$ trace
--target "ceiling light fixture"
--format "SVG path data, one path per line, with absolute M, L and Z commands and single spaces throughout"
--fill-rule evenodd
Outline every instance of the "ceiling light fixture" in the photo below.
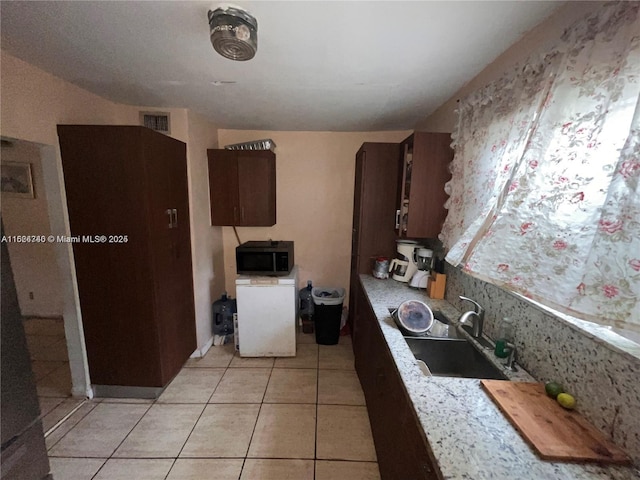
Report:
M 211 42 L 215 50 L 221 55 L 229 59 L 239 61 L 244 61 L 249 60 L 254 57 L 257 50 L 257 20 L 251 15 L 240 7 L 226 5 L 217 8 L 208 12 Z

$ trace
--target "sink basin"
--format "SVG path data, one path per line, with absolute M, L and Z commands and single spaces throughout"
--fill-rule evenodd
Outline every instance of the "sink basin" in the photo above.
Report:
M 434 338 L 453 339 L 457 339 L 462 338 L 460 334 L 456 330 L 455 326 L 450 324 L 449 318 L 439 310 L 433 310 L 434 322 L 426 337 Z M 389 308 L 388 311 L 392 314 L 395 312 L 396 308 Z
M 404 337 L 407 343 L 415 357 L 425 363 L 433 375 L 439 376 L 473 378 L 494 379 L 504 380 L 508 378 L 470 343 L 463 339 L 441 339 L 430 337 Z
M 442 323 L 447 325 L 451 323 L 448 317 L 442 312 L 438 310 L 432 310 L 433 315 L 435 320 L 437 320 Z M 388 309 L 391 314 L 393 314 L 397 309 L 398 308 L 393 308 L 389 307 Z
M 442 313 L 441 311 L 435 310 L 434 312 L 433 310 L 434 319 L 444 324 L 450 324 L 450 321 L 447 316 Z

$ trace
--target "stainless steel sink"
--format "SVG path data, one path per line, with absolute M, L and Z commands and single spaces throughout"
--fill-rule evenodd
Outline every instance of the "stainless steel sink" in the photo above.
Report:
M 452 377 L 495 379 L 503 380 L 508 378 L 470 343 L 463 339 L 441 339 L 430 337 L 404 337 L 407 343 L 415 357 L 426 364 L 433 375 Z
M 434 319 L 434 323 L 433 325 L 427 334 L 426 338 L 459 339 L 463 337 L 445 314 L 438 310 L 434 310 L 433 313 Z M 389 312 L 393 315 L 396 310 L 395 308 L 388 308 Z
M 438 310 L 432 310 L 435 321 L 436 320 L 444 324 L 450 324 L 450 321 L 448 317 L 442 312 Z M 392 314 L 398 309 L 396 308 L 388 307 L 389 312 Z

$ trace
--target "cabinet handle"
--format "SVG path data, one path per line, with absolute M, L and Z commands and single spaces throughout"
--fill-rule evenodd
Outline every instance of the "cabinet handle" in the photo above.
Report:
M 174 221 L 173 227 L 176 228 L 178 227 L 178 220 L 177 209 L 172 209 Z
M 244 207 L 241 207 L 241 220 L 243 224 L 245 220 L 244 210 Z
M 395 228 L 398 229 L 400 228 L 400 217 L 401 211 L 399 208 L 397 211 L 396 209 L 395 222 Z
M 233 213 L 234 223 L 238 222 L 237 221 L 237 208 L 235 205 L 233 208 Z
M 172 211 L 171 209 L 167 209 L 165 212 L 169 217 L 169 223 L 168 228 L 173 228 L 173 222 Z

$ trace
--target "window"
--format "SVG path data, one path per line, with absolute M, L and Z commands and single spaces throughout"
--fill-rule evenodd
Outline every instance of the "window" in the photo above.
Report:
M 640 333 L 640 97 L 640 6 L 636 1 L 605 5 L 598 13 L 573 25 L 564 34 L 560 45 L 540 61 L 528 61 L 526 65 L 461 101 L 458 128 L 454 138 L 455 157 L 452 163 L 452 179 L 447 187 L 451 196 L 447 205 L 449 212 L 441 238 L 449 251 L 447 260 L 472 275 L 521 294 L 561 312 L 600 324 Z

